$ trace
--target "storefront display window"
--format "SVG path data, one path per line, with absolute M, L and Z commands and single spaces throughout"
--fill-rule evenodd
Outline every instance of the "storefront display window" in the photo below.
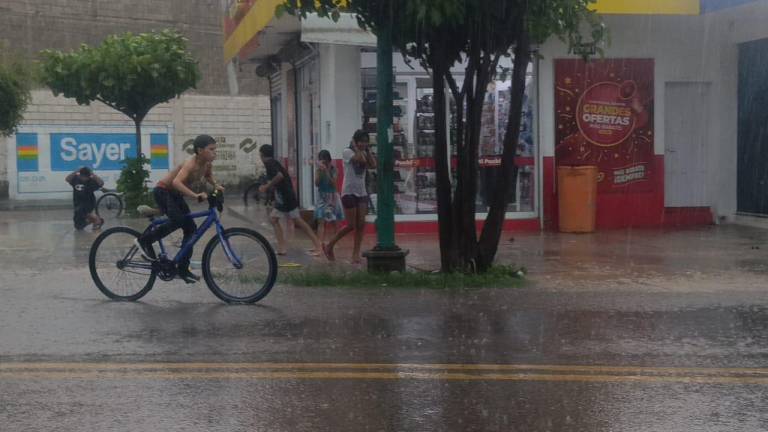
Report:
M 394 175 L 395 205 L 396 215 L 437 215 L 437 190 L 434 158 L 435 150 L 435 119 L 431 78 L 410 73 L 396 74 L 394 93 L 393 148 L 395 163 Z M 504 135 L 508 118 L 510 81 L 491 83 L 483 110 L 480 147 L 477 213 L 487 213 L 490 200 L 489 192 L 498 184 Z M 536 155 L 533 128 L 533 77 L 530 73 L 527 84 L 520 137 L 516 154 L 517 176 L 508 193 L 508 212 L 532 213 L 536 211 L 535 189 L 536 177 Z M 376 68 L 363 68 L 362 73 L 362 127 L 371 134 L 372 149 L 376 152 Z M 448 112 L 450 151 L 455 166 L 456 105 L 449 96 L 451 104 Z M 369 181 L 369 193 L 376 195 L 375 174 Z
M 489 85 L 486 100 L 483 108 L 480 143 L 479 177 L 477 203 L 477 212 L 488 212 L 491 197 L 490 193 L 498 184 L 501 173 L 501 156 L 503 152 L 503 142 L 509 116 L 510 81 L 497 81 Z M 533 78 L 529 74 L 523 105 L 520 136 L 516 153 L 516 164 L 518 168 L 517 178 L 512 178 L 512 187 L 508 192 L 508 212 L 531 212 L 535 210 L 535 152 L 533 136 L 533 121 L 532 86 Z

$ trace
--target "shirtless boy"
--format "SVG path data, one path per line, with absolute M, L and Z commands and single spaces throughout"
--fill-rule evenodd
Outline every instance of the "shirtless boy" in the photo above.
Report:
M 205 192 L 196 193 L 189 187 L 194 183 L 204 178 L 218 190 L 223 192 L 224 188 L 217 184 L 212 175 L 212 162 L 216 157 L 217 143 L 210 135 L 200 135 L 193 140 L 194 156 L 172 170 L 162 179 L 156 185 L 153 192 L 154 198 L 158 206 L 168 218 L 167 222 L 152 230 L 145 232 L 136 242 L 146 260 L 156 260 L 152 244 L 168 235 L 179 228 L 183 229 L 183 245 L 193 236 L 197 227 L 193 219 L 189 217 L 190 209 L 184 199 L 185 196 L 201 202 L 206 200 L 208 196 Z M 194 283 L 200 278 L 189 270 L 189 266 L 192 249 L 181 259 L 178 265 L 178 277 L 188 283 Z

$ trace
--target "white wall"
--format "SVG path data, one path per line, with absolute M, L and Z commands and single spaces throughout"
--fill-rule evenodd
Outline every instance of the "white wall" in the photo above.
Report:
M 163 127 L 171 131 L 172 160 L 179 163 L 189 157 L 182 148 L 184 142 L 204 133 L 214 136 L 219 142 L 219 159 L 215 162 L 214 173 L 218 180 L 229 185 L 238 184 L 242 178 L 253 176 L 262 169 L 257 150 L 247 152 L 248 148 L 240 149 L 240 144 L 248 137 L 260 145 L 271 141 L 269 101 L 267 96 L 232 97 L 224 96 L 185 95 L 180 98 L 155 107 L 143 123 L 143 127 L 150 128 L 154 126 Z M 50 126 L 94 128 L 107 128 L 112 126 L 133 127 L 133 123 L 120 113 L 100 103 L 95 103 L 89 106 L 79 106 L 73 100 L 55 96 L 47 90 L 37 90 L 32 93 L 33 100 L 24 116 L 25 120 L 22 125 L 27 130 L 33 130 L 37 127 Z M 16 141 L 12 138 L 4 140 L 0 139 L 0 184 L 8 184 L 7 163 L 9 148 Z
M 736 210 L 737 136 L 737 46 L 733 44 L 728 23 L 718 14 L 707 14 L 702 16 L 606 16 L 605 20 L 611 35 L 610 45 L 605 51 L 605 58 L 651 58 L 655 59 L 654 104 L 655 153 L 663 156 L 665 147 L 664 125 L 665 113 L 664 99 L 666 82 L 711 82 L 712 96 L 709 117 L 713 121 L 699 126 L 706 129 L 708 182 L 705 186 L 709 203 L 716 215 L 732 217 Z M 565 45 L 553 39 L 541 47 L 540 78 L 540 118 L 541 150 L 544 156 L 554 157 L 555 134 L 554 99 L 554 59 L 568 57 Z
M 334 45 L 322 44 L 320 48 L 320 94 L 321 110 L 320 141 L 322 149 L 330 150 L 333 159 L 340 159 L 342 151 L 348 146 L 355 131 L 361 128 L 362 115 L 361 110 L 362 97 L 361 92 L 360 51 L 359 47 L 353 46 Z

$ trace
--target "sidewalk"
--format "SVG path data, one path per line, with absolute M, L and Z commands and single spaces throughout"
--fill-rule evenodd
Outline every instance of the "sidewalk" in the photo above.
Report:
M 72 208 L 72 198 L 60 199 L 34 200 L 11 200 L 7 198 L 0 198 L 0 211 L 19 210 L 38 210 L 61 209 Z
M 528 269 L 528 279 L 532 285 L 557 290 L 612 290 L 639 289 L 651 291 L 716 291 L 732 289 L 747 290 L 762 290 L 768 288 L 768 230 L 736 224 L 679 229 L 638 229 L 602 231 L 590 234 L 566 234 L 554 232 L 526 233 L 504 232 L 499 245 L 497 263 L 522 266 Z M 436 234 L 418 235 L 397 235 L 396 242 L 401 248 L 410 250 L 406 264 L 411 268 L 421 270 L 438 270 L 440 265 L 438 238 Z M 327 262 L 311 257 L 304 252 L 312 244 L 302 233 L 296 232 L 288 256 L 280 262 L 298 263 L 304 266 L 328 266 Z M 271 238 L 272 229 L 268 222 L 263 208 L 235 206 L 229 206 L 238 219 L 251 224 Z M 336 246 L 337 267 L 365 269 L 346 264 L 352 246 L 350 235 Z M 375 235 L 368 235 L 364 241 L 364 250 L 375 245 Z
M 684 229 L 644 229 L 604 231 L 580 235 L 549 232 L 503 233 L 497 256 L 497 263 L 527 267 L 527 287 L 557 291 L 588 291 L 621 292 L 625 291 L 672 292 L 766 291 L 768 283 L 768 229 L 728 224 Z M 78 233 L 72 226 L 70 201 L 20 202 L 21 211 L 17 206 L 2 205 L 0 215 L 0 259 L 4 269 L 13 270 L 15 266 L 28 266 L 34 263 L 44 272 L 52 268 L 85 268 L 89 248 L 98 233 L 87 230 Z M 296 230 L 287 256 L 278 258 L 285 272 L 292 267 L 298 271 L 318 268 L 342 271 L 364 271 L 364 265 L 349 265 L 352 237 L 348 236 L 336 246 L 336 263 L 328 263 L 324 258 L 312 257 L 306 252 L 312 245 L 302 232 Z M 439 270 L 440 257 L 437 234 L 398 236 L 396 240 L 401 248 L 410 250 L 407 260 L 408 268 L 426 271 Z M 254 228 L 274 243 L 274 234 L 263 207 L 246 207 L 232 198 L 222 216 L 225 226 L 244 226 Z M 117 225 L 128 225 L 140 229 L 146 226 L 146 220 L 121 218 L 107 221 L 105 228 Z M 375 235 L 367 235 L 362 249 L 372 248 L 376 242 Z M 196 250 L 196 260 L 203 249 L 199 246 Z M 194 204 L 194 209 L 202 209 L 202 205 Z

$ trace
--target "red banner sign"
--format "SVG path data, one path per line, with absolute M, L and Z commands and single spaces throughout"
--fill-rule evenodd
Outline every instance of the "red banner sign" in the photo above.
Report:
M 652 175 L 654 155 L 653 120 L 653 83 L 654 61 L 647 59 L 614 59 L 585 62 L 580 60 L 555 60 L 556 160 L 558 165 L 571 166 L 596 165 L 599 170 L 599 192 L 621 192 L 631 185 L 633 191 L 648 191 L 653 189 Z

